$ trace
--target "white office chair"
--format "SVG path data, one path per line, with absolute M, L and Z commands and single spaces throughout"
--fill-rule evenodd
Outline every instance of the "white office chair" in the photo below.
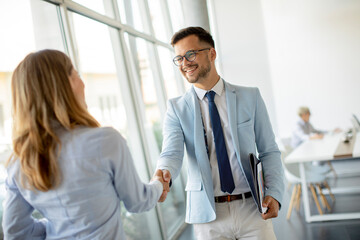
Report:
M 304 166 L 305 166 L 306 180 L 309 187 L 311 191 L 318 210 L 321 215 L 323 214 L 316 192 L 317 187 L 320 197 L 321 201 L 324 207 L 326 207 L 331 212 L 331 208 L 326 198 L 322 192 L 322 185 L 326 187 L 329 191 L 331 197 L 334 202 L 335 200 L 334 195 L 332 194 L 329 186 L 326 181 L 326 176 L 332 169 L 327 165 L 321 165 L 317 166 L 310 163 L 305 163 Z M 292 184 L 293 186 L 292 194 L 287 214 L 287 219 L 289 219 L 291 215 L 293 207 L 297 207 L 296 208 L 298 212 L 300 208 L 301 186 L 301 181 L 299 168 L 299 164 L 286 164 L 283 159 L 293 150 L 289 147 L 285 147 L 282 141 L 277 141 L 281 154 L 282 163 L 284 170 L 285 176 L 289 184 L 289 188 Z
M 322 192 L 322 187 L 325 186 L 328 190 L 333 201 L 335 201 L 335 197 L 331 192 L 331 190 L 326 180 L 326 175 L 332 170 L 327 165 L 321 166 L 314 166 L 310 163 L 304 164 L 305 168 L 306 180 L 309 187 L 318 210 L 319 214 L 323 215 L 323 211 L 320 205 L 316 191 L 316 187 L 321 199 L 322 205 L 328 209 L 328 211 L 331 211 L 331 208 L 326 198 Z M 292 210 L 295 205 L 298 212 L 300 207 L 301 185 L 301 181 L 299 168 L 299 164 L 287 164 L 283 163 L 284 170 L 287 181 L 293 185 L 294 184 L 287 214 L 287 219 L 289 219 L 291 215 Z

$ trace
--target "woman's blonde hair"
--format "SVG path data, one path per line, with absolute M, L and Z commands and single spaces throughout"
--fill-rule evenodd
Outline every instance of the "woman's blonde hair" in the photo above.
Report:
M 57 160 L 61 147 L 61 143 L 55 131 L 55 126 L 59 125 L 68 130 L 74 129 L 77 126 L 81 125 L 91 127 L 98 127 L 99 124 L 78 101 L 72 90 L 69 78 L 73 69 L 70 58 L 60 51 L 47 49 L 27 55 L 14 71 L 11 82 L 13 119 L 13 143 L 14 157 L 11 159 L 19 159 L 21 172 L 21 182 L 23 186 L 42 191 L 47 191 L 56 187 L 61 181 L 61 174 Z
M 300 108 L 299 106 L 298 112 L 298 116 L 302 117 L 301 116 L 308 113 L 309 115 L 310 113 L 310 112 L 309 108 L 305 106 L 301 106 Z

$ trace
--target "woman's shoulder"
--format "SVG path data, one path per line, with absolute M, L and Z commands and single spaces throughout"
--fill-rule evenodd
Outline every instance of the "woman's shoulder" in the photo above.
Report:
M 112 127 L 94 127 L 80 126 L 69 132 L 67 133 L 71 133 L 73 135 L 100 135 L 113 134 L 117 134 L 118 132 L 117 130 Z
M 20 162 L 18 158 L 13 154 L 9 162 L 6 167 L 7 180 L 8 184 L 15 180 L 14 179 L 18 177 L 19 172 L 20 168 Z
M 81 139 L 89 139 L 103 141 L 119 140 L 122 141 L 124 140 L 119 131 L 115 129 L 112 127 L 100 127 L 96 128 L 86 127 L 79 127 L 79 128 L 73 131 L 72 135 L 74 135 Z
M 95 156 L 102 153 L 105 148 L 117 146 L 117 147 L 124 145 L 124 141 L 119 132 L 115 129 L 111 127 L 98 127 L 96 128 L 86 127 L 78 127 L 72 131 L 68 131 L 60 137 L 61 141 L 61 153 L 62 157 L 67 157 L 82 156 L 80 157 L 89 156 Z

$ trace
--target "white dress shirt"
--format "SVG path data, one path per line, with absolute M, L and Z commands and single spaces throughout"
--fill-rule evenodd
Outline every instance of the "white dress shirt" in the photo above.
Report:
M 223 79 L 220 79 L 217 83 L 211 90 L 216 93 L 214 100 L 219 113 L 224 136 L 227 151 L 235 185 L 235 190 L 231 193 L 232 195 L 237 194 L 245 193 L 251 191 L 247 184 L 245 177 L 242 172 L 240 165 L 237 159 L 234 147 L 229 124 L 227 111 L 226 96 L 226 92 L 225 94 Z M 220 179 L 217 160 L 214 140 L 210 118 L 209 113 L 209 109 L 208 100 L 206 96 L 207 91 L 194 86 L 195 91 L 198 97 L 200 105 L 202 117 L 206 133 L 210 157 L 210 163 L 212 172 L 212 176 L 214 189 L 214 196 L 222 196 L 229 194 L 221 191 Z
M 312 134 L 320 134 L 325 133 L 325 131 L 321 131 L 317 129 L 314 128 L 310 122 L 305 122 L 303 119 L 299 118 L 296 124 L 296 126 L 294 130 L 293 130 L 291 142 L 292 147 L 295 148 L 301 144 L 303 142 L 309 139 Z

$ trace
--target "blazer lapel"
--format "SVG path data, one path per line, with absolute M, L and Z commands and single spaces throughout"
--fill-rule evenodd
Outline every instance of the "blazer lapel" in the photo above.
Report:
M 252 181 L 251 177 L 251 172 L 249 160 L 247 157 L 243 158 L 241 158 L 240 151 L 240 147 L 238 134 L 237 127 L 237 119 L 238 109 L 242 106 L 237 106 L 236 94 L 235 90 L 231 85 L 224 81 L 225 86 L 226 96 L 227 107 L 228 117 L 231 134 L 233 140 L 234 146 L 239 163 L 249 183 L 253 182 Z
M 234 147 L 237 154 L 239 156 L 240 151 L 237 130 L 237 121 L 236 117 L 237 115 L 237 111 L 236 94 L 234 89 L 228 84 L 224 81 L 226 94 L 227 109 L 228 115 L 229 124 L 232 138 L 234 143 Z
M 186 99 L 187 104 L 192 107 L 189 108 L 193 111 L 194 121 L 194 143 L 195 153 L 197 161 L 200 171 L 205 190 L 207 194 L 209 199 L 213 199 L 214 194 L 213 191 L 213 187 L 211 170 L 209 160 L 206 149 L 205 141 L 204 136 L 203 125 L 201 116 L 200 105 L 195 91 L 192 87 L 191 92 Z

